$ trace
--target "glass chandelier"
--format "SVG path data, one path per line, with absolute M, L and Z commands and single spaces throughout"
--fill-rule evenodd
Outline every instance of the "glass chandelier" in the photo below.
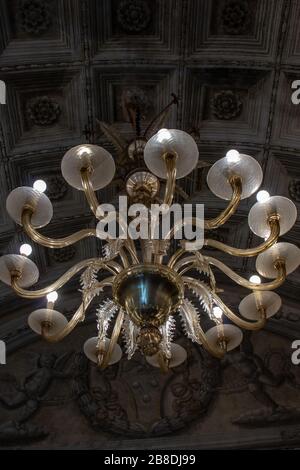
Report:
M 281 303 L 279 295 L 272 291 L 282 285 L 287 275 L 296 269 L 300 262 L 300 249 L 294 245 L 278 241 L 279 236 L 291 229 L 297 218 L 295 205 L 285 197 L 268 195 L 265 191 L 260 191 L 248 217 L 249 226 L 253 233 L 262 238 L 262 243 L 257 247 L 245 249 L 233 247 L 206 237 L 201 250 L 188 250 L 186 241 L 182 239 L 180 248 L 173 249 L 171 241 L 178 227 L 173 226 L 166 237 L 159 239 L 133 240 L 128 231 L 127 238 L 107 239 L 103 256 L 79 262 L 48 287 L 37 290 L 28 289 L 38 282 L 38 267 L 29 258 L 30 246 L 24 244 L 19 255 L 5 255 L 0 258 L 0 279 L 12 287 L 16 294 L 26 299 L 37 299 L 47 296 L 47 307 L 36 310 L 28 316 L 29 327 L 49 342 L 58 342 L 71 333 L 78 323 L 83 322 L 91 302 L 104 290 L 109 290 L 111 296 L 97 307 L 97 335 L 84 343 L 84 353 L 102 369 L 120 360 L 123 352 L 117 341 L 122 333 L 128 360 L 139 350 L 149 363 L 165 371 L 182 363 L 186 357 L 186 349 L 173 342 L 178 318 L 187 337 L 202 346 L 216 358 L 222 358 L 226 352 L 236 348 L 242 341 L 242 329 L 257 330 L 263 328 L 267 320 L 279 310 Z M 198 163 L 198 148 L 192 136 L 181 130 L 161 129 L 147 141 L 141 138 L 129 143 L 128 154 L 133 156 L 135 148 L 143 157 L 143 164 L 126 178 L 126 191 L 131 202 L 143 202 L 149 207 L 158 197 L 161 181 L 165 184 L 163 203 L 167 209 L 171 206 L 176 188 L 176 180 L 186 176 L 195 169 Z M 260 165 L 253 157 L 232 150 L 210 167 L 207 177 L 207 185 L 215 195 L 227 201 L 227 207 L 215 218 L 202 221 L 205 230 L 215 230 L 229 220 L 236 210 L 241 200 L 249 197 L 257 191 L 262 183 L 263 175 Z M 8 196 L 6 207 L 12 218 L 34 242 L 51 249 L 66 247 L 86 238 L 99 236 L 96 229 L 85 229 L 64 238 L 54 239 L 42 235 L 38 229 L 49 224 L 53 213 L 52 204 L 44 193 L 43 182 L 39 181 L 32 187 L 17 187 Z M 111 183 L 115 173 L 114 159 L 105 149 L 95 145 L 83 144 L 70 149 L 62 158 L 62 175 L 71 186 L 84 192 L 90 207 L 97 220 L 101 220 L 98 209 L 99 203 L 95 192 Z M 80 272 L 82 302 L 70 320 L 54 309 L 58 290 Z M 216 258 L 205 254 L 206 247 L 238 257 L 256 257 L 257 274 L 270 280 L 263 283 L 257 275 L 247 280 Z M 234 313 L 221 298 L 214 274 L 215 267 L 233 281 L 251 292 L 239 304 L 239 314 Z M 203 321 L 206 317 L 214 325 L 204 332 Z M 200 221 L 191 216 L 185 223 L 196 226 Z M 117 213 L 118 222 L 121 226 L 123 214 Z

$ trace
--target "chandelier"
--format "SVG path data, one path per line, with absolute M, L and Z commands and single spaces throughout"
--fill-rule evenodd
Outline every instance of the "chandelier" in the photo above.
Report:
M 176 323 L 180 322 L 186 337 L 200 345 L 216 358 L 222 358 L 226 352 L 236 348 L 242 342 L 242 330 L 259 330 L 280 308 L 281 300 L 278 294 L 272 291 L 282 285 L 287 275 L 295 270 L 300 262 L 300 249 L 292 244 L 278 241 L 279 236 L 291 229 L 297 218 L 295 205 L 285 197 L 271 196 L 264 190 L 257 194 L 257 201 L 249 212 L 248 221 L 251 231 L 263 240 L 259 246 L 245 249 L 232 247 L 214 239 L 204 238 L 202 249 L 191 249 L 186 240 L 182 239 L 178 248 L 172 241 L 178 229 L 186 225 L 193 227 L 201 225 L 210 232 L 219 228 L 235 213 L 241 200 L 249 197 L 257 191 L 262 183 L 263 173 L 259 163 L 251 156 L 232 150 L 210 167 L 207 176 L 208 188 L 218 197 L 227 201 L 225 209 L 215 218 L 200 220 L 192 215 L 179 224 L 175 221 L 166 237 L 133 240 L 128 230 L 125 236 L 106 240 L 103 256 L 80 261 L 49 286 L 38 290 L 29 289 L 38 281 L 39 274 L 37 266 L 29 257 L 31 249 L 25 244 L 19 254 L 5 255 L 0 258 L 0 279 L 12 287 L 16 294 L 26 299 L 36 299 L 47 297 L 46 306 L 31 313 L 28 319 L 29 326 L 46 340 L 52 343 L 60 341 L 72 332 L 77 325 L 84 320 L 91 302 L 104 291 L 109 291 L 110 296 L 97 307 L 97 335 L 87 340 L 83 346 L 86 356 L 103 368 L 119 361 L 122 355 L 119 338 L 122 334 L 128 360 L 139 350 L 150 364 L 165 371 L 185 361 L 187 353 L 182 346 L 174 342 Z M 126 192 L 131 203 L 143 203 L 148 207 L 159 200 L 160 186 L 164 186 L 162 193 L 165 213 L 170 209 L 176 190 L 176 180 L 185 177 L 198 166 L 198 148 L 192 136 L 181 130 L 161 129 L 148 140 L 140 136 L 129 144 L 126 152 L 137 166 L 125 179 Z M 8 213 L 34 242 L 50 249 L 64 248 L 88 237 L 100 237 L 97 229 L 85 229 L 64 238 L 54 239 L 45 236 L 38 231 L 49 223 L 53 214 L 52 204 L 43 191 L 42 183 L 38 182 L 32 187 L 18 187 L 9 194 L 6 205 Z M 84 192 L 89 205 L 98 222 L 103 218 L 95 191 L 111 184 L 115 173 L 114 157 L 102 147 L 90 144 L 83 144 L 72 148 L 63 156 L 61 167 L 63 177 L 72 187 Z M 57 291 L 79 273 L 80 277 L 81 304 L 70 320 L 54 309 Z M 256 257 L 256 272 L 267 280 L 263 283 L 257 274 L 248 280 L 235 272 L 216 257 L 207 256 L 206 247 L 237 257 Z M 215 269 L 219 270 L 231 280 L 251 292 L 238 305 L 239 314 L 234 313 L 222 299 L 215 277 Z M 123 227 L 123 214 L 116 212 L 118 224 Z M 211 326 L 204 332 L 203 320 Z

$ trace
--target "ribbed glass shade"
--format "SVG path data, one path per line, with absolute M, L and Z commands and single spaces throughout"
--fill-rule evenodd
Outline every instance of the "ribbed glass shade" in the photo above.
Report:
M 228 179 L 233 176 L 240 176 L 242 180 L 242 194 L 241 198 L 244 199 L 250 196 L 258 190 L 262 182 L 263 174 L 260 164 L 251 156 L 240 153 L 238 158 L 234 160 L 231 159 L 227 156 L 217 161 L 210 169 L 207 176 L 207 183 L 210 190 L 218 197 L 226 200 L 230 200 L 232 195 L 232 189 Z
M 268 223 L 268 217 L 273 214 L 277 214 L 279 216 L 280 230 L 280 235 L 283 235 L 291 229 L 295 223 L 297 218 L 297 210 L 295 204 L 288 198 L 280 196 L 274 196 L 263 202 L 257 202 L 251 209 L 249 213 L 248 220 L 249 226 L 253 233 L 263 238 L 267 238 L 270 234 L 270 227 Z
M 69 185 L 79 190 L 83 190 L 81 176 L 81 169 L 91 167 L 93 170 L 90 176 L 94 191 L 100 189 L 108 185 L 112 180 L 115 173 L 115 165 L 114 160 L 110 153 L 103 148 L 95 145 L 88 144 L 84 144 L 71 148 L 64 156 L 61 163 L 62 175 Z
M 165 162 L 162 156 L 166 153 L 173 153 L 177 154 L 176 167 L 177 171 L 176 178 L 182 178 L 189 174 L 196 166 L 198 162 L 199 153 L 197 145 L 194 139 L 190 135 L 183 131 L 174 129 L 161 129 L 158 133 L 151 137 L 147 143 L 144 150 L 144 159 L 148 169 L 158 177 L 166 179 L 167 177 Z
M 260 319 L 261 315 L 258 307 L 260 306 L 264 307 L 266 313 L 266 317 L 269 318 L 273 316 L 278 312 L 281 307 L 282 302 L 280 297 L 277 293 L 269 291 L 258 291 L 248 295 L 240 302 L 239 307 L 240 314 L 245 318 L 256 321 Z
M 171 343 L 171 357 L 169 363 L 169 367 L 172 368 L 176 367 L 183 363 L 186 359 L 187 357 L 187 353 L 185 349 L 181 346 L 175 343 Z M 154 354 L 153 356 L 146 356 L 146 359 L 148 363 L 154 367 L 160 367 L 159 358 L 158 354 Z
M 99 362 L 98 361 L 97 350 L 98 337 L 92 337 L 85 342 L 83 347 L 85 355 L 86 355 L 88 359 L 95 363 Z M 120 360 L 122 356 L 122 351 L 119 345 L 115 343 L 108 365 L 112 365 L 120 361 Z M 110 339 L 106 338 L 105 341 L 105 350 L 107 351 L 109 344 Z
M 233 350 L 241 344 L 243 338 L 243 334 L 241 330 L 237 327 L 233 325 L 227 324 L 219 325 L 211 328 L 206 332 L 206 336 L 209 343 L 214 347 L 220 347 L 220 339 L 224 337 L 226 340 L 227 351 Z
M 18 285 L 23 288 L 31 287 L 33 285 L 38 281 L 39 277 L 39 271 L 35 263 L 25 256 L 19 255 L 9 254 L 11 255 L 3 255 L 0 259 L 0 280 L 6 284 L 11 286 L 11 276 L 13 271 L 21 271 L 21 276 L 18 281 Z
M 43 323 L 47 323 L 48 327 L 47 330 L 47 334 L 51 335 L 55 335 L 62 331 L 64 327 L 68 324 L 68 322 L 65 316 L 59 312 L 55 310 L 45 308 L 43 309 L 39 309 L 34 311 L 29 315 L 28 319 L 28 323 L 31 329 L 38 334 L 42 334 L 42 329 Z
M 289 274 L 299 267 L 300 261 L 300 249 L 296 246 L 290 243 L 282 242 L 277 243 L 264 252 L 258 255 L 256 262 L 256 268 L 260 275 L 266 278 L 276 278 L 278 273 L 274 266 L 274 264 L 277 260 L 281 259 L 285 261 L 286 269 L 287 274 Z
M 46 226 L 52 218 L 53 214 L 53 209 L 52 204 L 46 195 L 30 187 L 18 187 L 11 192 L 7 198 L 6 203 L 6 208 L 10 216 L 17 224 L 22 225 L 21 218 L 25 205 L 32 207 L 34 210 L 31 220 L 32 225 L 36 228 L 40 228 Z

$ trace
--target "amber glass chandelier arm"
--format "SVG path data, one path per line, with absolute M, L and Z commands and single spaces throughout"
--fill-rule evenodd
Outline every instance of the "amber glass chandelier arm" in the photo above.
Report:
M 168 263 L 168 266 L 172 269 L 179 259 L 185 252 L 186 251 L 182 248 L 179 248 L 171 257 Z
M 59 342 L 69 334 L 77 325 L 79 323 L 84 320 L 85 312 L 93 299 L 93 295 L 89 295 L 88 299 L 81 303 L 81 304 L 71 319 L 68 323 L 60 332 L 55 335 L 51 335 L 47 334 L 47 329 L 42 329 L 42 335 L 44 339 L 51 343 Z M 98 289 L 107 286 L 111 286 L 113 281 L 113 277 L 105 279 L 96 285 Z M 96 288 L 95 291 L 96 293 Z
M 125 246 L 127 250 L 131 257 L 131 260 L 133 264 L 138 264 L 140 263 L 133 240 L 128 238 L 128 239 L 125 244 Z
M 121 330 L 124 319 L 124 312 L 121 308 L 115 321 L 115 322 L 113 330 L 109 343 L 107 351 L 104 355 L 102 361 L 98 365 L 102 368 L 100 369 L 105 369 L 109 364 L 110 359 L 114 348 L 118 340 Z
M 88 267 L 92 265 L 99 266 L 99 268 L 106 269 L 110 271 L 114 276 L 117 272 L 114 267 L 109 265 L 109 263 L 100 262 L 96 257 L 91 259 L 82 261 L 78 263 L 71 268 L 58 279 L 53 283 L 45 288 L 34 291 L 26 290 L 19 286 L 17 276 L 12 276 L 12 287 L 17 294 L 21 297 L 29 299 L 33 299 L 40 298 L 45 296 L 51 292 L 60 289 L 64 285 L 74 276 L 83 269 Z
M 269 222 L 270 228 L 270 234 L 267 240 L 262 243 L 259 246 L 247 249 L 241 249 L 229 246 L 225 244 L 215 240 L 209 239 L 204 239 L 204 246 L 212 247 L 219 250 L 231 255 L 239 257 L 251 257 L 255 256 L 269 248 L 276 243 L 279 237 L 280 231 L 280 227 L 279 220 L 275 218 L 270 218 Z
M 246 288 L 254 291 L 255 290 L 259 291 L 272 290 L 277 288 L 281 286 L 284 282 L 286 278 L 286 273 L 285 264 L 283 261 L 276 264 L 277 274 L 277 278 L 269 282 L 258 284 L 253 283 L 247 280 L 236 273 L 223 263 L 220 261 L 212 257 L 205 257 L 206 260 L 212 265 L 216 267 L 220 270 L 236 283 Z
M 266 322 L 266 318 L 265 309 L 261 307 L 260 312 L 261 316 L 260 317 L 257 321 L 253 322 L 249 322 L 245 320 L 238 316 L 233 312 L 229 308 L 215 293 L 214 296 L 214 302 L 220 307 L 227 318 L 228 318 L 235 324 L 241 328 L 248 330 L 252 330 L 253 331 L 262 329 L 265 326 Z
M 91 210 L 97 219 L 98 218 L 99 218 L 97 214 L 97 208 L 98 210 L 99 203 L 94 190 L 89 176 L 90 174 L 90 169 L 88 168 L 83 168 L 81 171 L 81 176 L 82 184 L 86 198 L 89 204 Z
M 96 233 L 95 229 L 84 229 L 77 232 L 69 236 L 57 239 L 53 239 L 42 235 L 33 227 L 31 223 L 32 211 L 29 209 L 25 209 L 22 214 L 22 223 L 25 233 L 34 241 L 40 245 L 49 248 L 60 248 L 68 246 L 73 244 L 85 238 L 90 237 L 95 237 Z
M 205 334 L 205 333 L 200 325 L 197 329 L 198 343 L 201 345 L 213 356 L 220 359 L 220 358 L 224 357 L 225 353 L 225 351 L 220 348 L 218 348 L 209 343 Z
M 166 167 L 167 173 L 167 177 L 165 193 L 164 198 L 164 204 L 171 206 L 174 195 L 176 183 L 176 165 L 177 155 L 168 153 L 165 153 L 162 158 L 164 159 Z
M 215 229 L 224 224 L 235 212 L 240 202 L 242 193 L 242 179 L 238 176 L 233 176 L 229 181 L 233 191 L 231 199 L 227 207 L 215 218 L 204 221 L 204 229 Z
M 186 256 L 186 257 L 181 259 L 171 266 L 173 267 L 175 271 L 179 272 L 179 274 L 182 274 L 181 269 L 181 268 L 188 267 L 188 269 L 192 269 L 193 268 L 197 265 L 198 261 L 196 257 L 197 256 L 192 255 L 190 256 Z

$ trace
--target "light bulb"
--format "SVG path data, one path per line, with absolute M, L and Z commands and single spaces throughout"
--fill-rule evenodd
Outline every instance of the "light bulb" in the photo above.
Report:
M 30 244 L 22 244 L 20 247 L 19 251 L 21 255 L 28 256 L 32 253 L 32 248 Z
M 257 275 L 252 275 L 249 279 L 250 282 L 256 284 L 260 284 L 261 282 L 261 278 Z
M 78 155 L 81 156 L 85 154 L 91 154 L 92 152 L 90 148 L 86 146 L 81 146 L 77 151 Z
M 58 293 L 55 291 L 52 292 L 48 294 L 47 293 L 47 298 L 48 302 L 54 303 L 57 299 L 58 297 Z
M 162 142 L 167 141 L 171 138 L 171 134 L 168 129 L 160 129 L 157 134 L 157 141 L 160 143 L 164 143 Z
M 44 182 L 46 181 L 40 180 L 36 180 L 33 185 L 33 188 L 38 191 L 42 193 L 44 193 L 46 191 L 47 187 L 46 183 Z
M 264 190 L 262 190 L 257 193 L 256 198 L 258 202 L 265 202 L 270 198 L 270 194 L 266 191 Z
M 235 163 L 239 161 L 240 159 L 240 154 L 237 150 L 231 149 L 226 154 L 226 156 L 229 162 L 231 163 Z
M 221 318 L 223 314 L 223 312 L 221 308 L 217 306 L 213 307 L 213 314 L 216 319 L 221 319 Z

